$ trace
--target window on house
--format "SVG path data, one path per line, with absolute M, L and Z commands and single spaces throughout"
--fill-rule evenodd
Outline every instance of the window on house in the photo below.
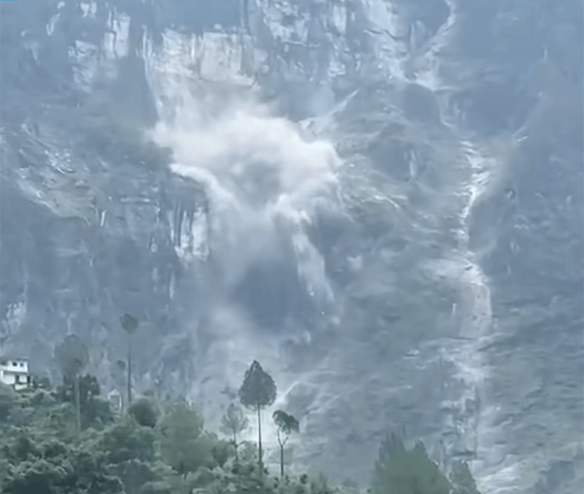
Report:
M 12 365 L 16 367 L 17 366 L 17 362 L 14 362 L 13 360 Z

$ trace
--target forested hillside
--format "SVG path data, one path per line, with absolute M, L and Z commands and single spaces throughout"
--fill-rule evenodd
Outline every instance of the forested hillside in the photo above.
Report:
M 276 384 L 258 362 L 254 362 L 244 376 L 237 400 L 225 412 L 219 432 L 205 429 L 203 411 L 184 401 L 164 401 L 151 394 L 137 398 L 126 410 L 119 410 L 100 394 L 100 387 L 94 375 L 67 374 L 61 383 L 52 384 L 46 379 L 35 379 L 32 388 L 16 391 L 4 384 L 0 384 L 0 486 L 4 494 L 152 494 L 229 493 L 306 494 L 359 493 L 352 485 L 331 486 L 322 474 L 287 475 L 284 458 L 287 440 L 292 433 L 303 434 L 296 419 L 281 409 L 273 413 L 272 418 L 277 426 L 281 457 L 280 471 L 268 471 L 261 459 L 261 444 L 238 440 L 238 435 L 248 427 L 250 418 L 260 420 L 264 407 L 272 404 L 276 395 Z M 466 463 L 450 465 L 448 476 L 431 460 L 421 442 L 408 449 L 395 433 L 382 442 L 368 493 L 374 494 L 479 494 Z M 241 405 L 256 412 L 248 417 Z

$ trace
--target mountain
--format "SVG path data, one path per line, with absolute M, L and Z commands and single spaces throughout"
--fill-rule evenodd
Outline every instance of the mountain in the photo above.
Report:
M 126 312 L 141 320 L 134 341 L 136 390 L 188 398 L 202 404 L 211 422 L 230 401 L 220 390 L 238 387 L 248 363 L 257 358 L 279 385 L 278 405 L 298 417 L 302 433 L 293 445 L 296 464 L 320 467 L 335 479 L 367 483 L 382 435 L 389 430 L 402 431 L 407 440 L 422 439 L 438 460 L 467 459 L 482 491 L 492 493 L 575 493 L 583 480 L 584 357 L 582 332 L 583 172 L 582 3 L 577 1 L 409 0 L 114 0 L 103 2 L 29 0 L 1 4 L 0 246 L 1 306 L 0 352 L 28 356 L 35 372 L 57 375 L 52 350 L 70 331 L 79 334 L 92 350 L 91 369 L 106 389 L 123 388 L 123 376 L 116 363 L 126 355 L 126 337 L 117 319 Z

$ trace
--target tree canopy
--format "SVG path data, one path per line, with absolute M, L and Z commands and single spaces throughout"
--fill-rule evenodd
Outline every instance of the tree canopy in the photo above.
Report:
M 124 315 L 120 317 L 120 323 L 123 329 L 129 334 L 133 334 L 136 330 L 138 326 L 138 319 L 128 314 L 124 314 Z
M 284 447 L 292 432 L 299 432 L 299 423 L 295 417 L 281 410 L 278 410 L 273 413 L 273 419 L 278 428 L 277 435 L 280 448 L 280 471 L 282 478 L 284 475 Z
M 253 410 L 264 408 L 273 404 L 277 394 L 277 390 L 275 382 L 269 374 L 265 372 L 259 362 L 254 360 L 252 364 L 245 374 L 243 382 L 238 393 L 242 405 Z
M 89 361 L 89 354 L 87 348 L 81 339 L 76 335 L 72 334 L 67 336 L 64 340 L 55 350 L 55 355 L 58 364 L 64 376 L 77 376 L 85 367 Z
M 160 445 L 162 457 L 180 475 L 195 471 L 200 467 L 209 463 L 212 455 L 212 444 L 204 433 L 204 419 L 200 411 L 184 402 L 180 402 L 171 406 L 162 419 L 159 426 L 161 437 Z
M 134 418 L 141 426 L 150 427 L 152 428 L 155 427 L 158 419 L 158 414 L 152 401 L 146 398 L 141 398 L 132 404 L 129 409 L 129 412 Z
M 258 469 L 259 445 L 247 441 L 240 442 L 239 459 L 235 460 L 233 447 L 206 428 L 201 410 L 187 402 L 163 402 L 151 397 L 138 399 L 131 410 L 116 415 L 109 410 L 109 421 L 88 420 L 79 434 L 72 427 L 73 416 L 71 377 L 61 385 L 16 391 L 0 383 L 0 493 L 13 494 L 215 494 L 223 493 L 290 494 L 362 494 L 356 486 L 331 487 L 323 476 L 311 477 L 305 473 L 298 477 L 282 476 L 282 463 L 279 477 Z M 372 494 L 479 494 L 468 466 L 462 463 L 453 465 L 448 479 L 428 456 L 422 443 L 408 450 L 401 440 L 392 434 L 383 441 L 370 490 Z M 297 419 L 282 410 L 278 410 L 271 415 L 279 430 L 281 451 L 289 434 L 300 430 Z M 233 404 L 227 410 L 221 425 L 223 432 L 241 432 L 249 424 L 240 407 Z M 99 386 L 95 376 L 80 377 L 80 402 L 88 410 L 99 397 Z M 151 420 L 149 405 L 157 411 L 157 420 Z M 146 412 L 142 418 L 142 403 Z M 105 399 L 102 406 L 110 407 Z
M 285 412 L 281 410 L 274 411 L 273 417 L 274 421 L 278 428 L 278 431 L 283 433 L 285 436 L 289 436 L 293 432 L 299 432 L 299 423 L 294 416 L 290 415 Z
M 225 414 L 222 418 L 220 430 L 227 435 L 233 435 L 235 442 L 237 439 L 237 435 L 245 430 L 249 425 L 249 419 L 244 414 L 241 408 L 232 403 L 231 402 Z
M 420 441 L 411 449 L 406 448 L 401 440 L 393 433 L 391 436 L 385 438 L 381 445 L 378 459 L 375 466 L 371 489 L 373 494 L 450 494 L 451 486 L 448 480 L 438 467 L 428 456 L 424 446 Z

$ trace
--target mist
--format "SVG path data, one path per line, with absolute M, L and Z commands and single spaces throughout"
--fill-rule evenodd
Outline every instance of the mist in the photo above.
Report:
M 225 286 L 232 287 L 240 282 L 251 265 L 280 259 L 286 246 L 291 247 L 298 273 L 310 292 L 324 302 L 332 296 L 324 271 L 324 261 L 306 235 L 305 228 L 310 222 L 315 208 L 322 201 L 335 202 L 337 185 L 336 173 L 341 162 L 330 142 L 306 140 L 292 122 L 272 114 L 269 107 L 249 97 L 231 101 L 218 108 L 216 99 L 202 98 L 198 99 L 189 92 L 188 83 L 184 82 L 181 100 L 172 113 L 172 117 L 159 122 L 152 134 L 154 141 L 161 146 L 171 148 L 173 155 L 172 171 L 178 175 L 194 180 L 205 187 L 209 202 L 209 220 L 210 248 L 223 269 Z
M 192 313 L 190 321 L 186 323 L 198 344 L 198 350 L 193 358 L 198 377 L 191 389 L 190 398 L 202 405 L 211 418 L 223 404 L 216 397 L 225 386 L 238 387 L 244 371 L 253 359 L 261 360 L 273 373 L 284 390 L 295 381 L 286 378 L 286 359 L 281 357 L 284 342 L 296 341 L 308 346 L 311 340 L 308 318 L 325 319 L 334 303 L 334 290 L 327 276 L 324 257 L 310 239 L 309 229 L 317 214 L 322 217 L 323 205 L 328 213 L 340 213 L 338 174 L 342 163 L 330 141 L 310 139 L 301 133 L 300 128 L 251 95 L 197 94 L 186 79 L 172 86 L 174 98 L 159 98 L 162 118 L 150 134 L 155 143 L 172 151 L 172 172 L 203 187 L 208 203 L 205 229 L 211 262 L 215 269 L 200 289 L 205 291 L 205 304 Z

